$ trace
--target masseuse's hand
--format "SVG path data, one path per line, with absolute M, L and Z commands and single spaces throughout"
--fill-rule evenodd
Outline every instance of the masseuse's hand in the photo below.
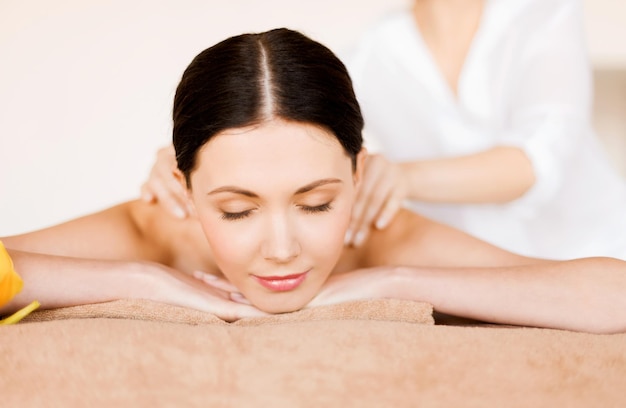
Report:
M 247 317 L 255 317 L 268 315 L 255 307 L 246 303 L 239 298 L 237 289 L 226 281 L 207 285 L 202 272 L 197 272 L 192 276 L 164 266 L 155 264 L 149 264 L 150 283 L 143 289 L 149 294 L 143 297 L 152 300 L 208 312 L 213 314 L 226 321 L 231 322 Z
M 174 175 L 178 172 L 173 144 L 158 150 L 155 162 L 150 172 L 148 180 L 142 185 L 141 192 L 142 199 L 147 202 L 156 202 L 163 206 L 169 213 L 178 218 L 182 219 L 192 215 L 192 210 L 188 203 L 183 187 Z
M 353 210 L 351 222 L 347 232 L 345 241 L 346 245 L 359 246 L 365 241 L 371 228 L 384 229 L 396 215 L 408 193 L 408 180 L 400 164 L 390 162 L 383 155 L 370 155 L 366 159 L 362 181 Z
M 393 275 L 395 267 L 382 267 L 366 268 L 331 276 L 321 289 L 319 293 L 306 307 L 314 307 L 358 300 L 377 299 L 393 297 L 394 292 L 391 286 L 394 282 Z

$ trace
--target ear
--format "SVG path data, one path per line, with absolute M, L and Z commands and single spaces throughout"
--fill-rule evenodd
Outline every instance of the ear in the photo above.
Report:
M 195 210 L 195 205 L 191 196 L 191 188 L 188 187 L 184 175 L 177 167 L 172 167 L 172 173 L 177 182 L 181 185 L 182 189 L 184 192 L 184 196 L 188 210 L 192 216 L 195 216 L 196 211 Z
M 353 176 L 353 179 L 356 187 L 359 188 L 362 180 L 366 161 L 368 154 L 366 147 L 362 147 L 356 158 L 356 169 Z

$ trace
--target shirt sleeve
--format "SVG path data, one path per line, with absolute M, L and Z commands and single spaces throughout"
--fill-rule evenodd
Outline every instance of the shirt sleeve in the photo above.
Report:
M 590 130 L 590 119 L 592 95 L 591 70 L 586 51 L 582 18 L 582 8 L 580 2 L 568 1 L 559 5 L 541 27 L 528 27 L 529 33 L 528 41 L 521 50 L 520 77 L 512 91 L 510 120 L 501 140 L 501 144 L 520 147 L 526 154 L 533 166 L 536 182 L 526 194 L 511 204 L 511 208 L 530 218 L 540 206 L 555 199 L 564 180 L 569 166 L 581 144 L 581 140 Z

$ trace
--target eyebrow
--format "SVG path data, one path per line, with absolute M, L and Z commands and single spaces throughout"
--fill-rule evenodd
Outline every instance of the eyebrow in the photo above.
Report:
M 247 197 L 254 198 L 260 198 L 257 194 L 251 191 L 247 190 L 234 186 L 223 186 L 213 190 L 208 193 L 208 195 L 212 195 L 225 192 L 242 195 Z M 343 183 L 342 180 L 334 178 L 327 178 L 325 179 L 317 180 L 302 187 L 297 190 L 293 195 L 298 195 L 303 194 L 321 186 L 329 184 L 338 183 Z

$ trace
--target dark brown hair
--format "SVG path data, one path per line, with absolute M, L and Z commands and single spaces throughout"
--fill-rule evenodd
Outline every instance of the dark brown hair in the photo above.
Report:
M 198 150 L 216 134 L 227 129 L 254 125 L 273 118 L 312 124 L 325 128 L 334 134 L 356 167 L 356 155 L 361 151 L 363 120 L 352 86 L 351 80 L 344 65 L 328 48 L 296 31 L 283 28 L 260 33 L 239 35 L 229 38 L 205 50 L 195 57 L 185 71 L 176 91 L 173 112 L 173 139 L 178 166 L 189 184 L 189 177 L 195 166 Z

